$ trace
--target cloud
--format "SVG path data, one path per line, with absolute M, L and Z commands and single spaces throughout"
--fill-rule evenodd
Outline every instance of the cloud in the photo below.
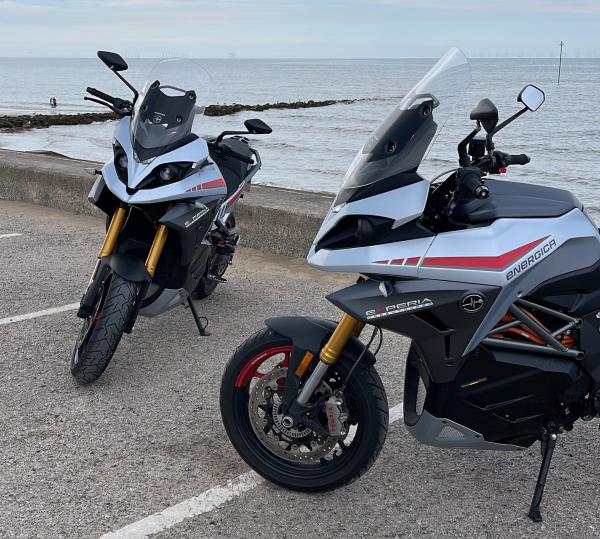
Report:
M 38 4 L 25 3 L 14 0 L 0 0 L 0 13 L 12 12 L 17 13 L 27 12 L 27 13 L 47 11 L 52 8 L 48 5 Z
M 460 11 L 500 13 L 507 13 L 518 14 L 519 12 L 536 13 L 581 14 L 600 14 L 600 2 L 595 0 L 505 0 L 500 3 L 490 3 L 468 0 L 427 0 L 423 1 L 415 0 L 366 0 L 366 4 L 395 7 L 419 8 L 425 10 L 435 9 L 442 11 Z M 364 4 L 365 0 L 353 0 L 355 4 Z

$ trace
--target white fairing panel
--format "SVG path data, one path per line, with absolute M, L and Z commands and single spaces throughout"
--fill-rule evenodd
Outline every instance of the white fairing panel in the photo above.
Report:
M 322 224 L 313 243 L 314 245 L 343 218 L 350 215 L 363 215 L 383 217 L 395 220 L 394 229 L 422 215 L 427 200 L 429 189 L 429 182 L 423 180 L 395 190 L 352 202 L 343 204 L 338 207 L 332 206 Z
M 578 208 L 557 218 L 500 219 L 488 226 L 438 234 L 418 266 L 418 278 L 439 279 L 490 285 L 504 286 L 516 280 L 551 254 L 557 251 L 566 242 L 575 238 L 599 238 L 598 230 Z
M 445 280 L 486 285 L 506 286 L 520 277 L 570 240 L 577 238 L 600 240 L 598 230 L 578 208 L 558 218 L 533 219 L 499 219 L 489 226 L 442 233 L 434 237 L 347 249 L 328 250 L 323 248 L 316 252 L 313 244 L 308 256 L 308 262 L 311 266 L 328 271 L 337 271 Z M 573 269 L 584 267 L 573 261 Z M 600 259 L 600 247 L 596 256 Z
M 385 244 L 353 248 L 332 250 L 322 249 L 315 251 L 315 245 L 312 246 L 308 255 L 308 264 L 320 270 L 336 272 L 348 272 L 409 277 L 417 277 L 418 271 L 418 265 L 423 253 L 427 252 L 434 238 L 430 237 Z M 390 257 L 391 253 L 405 253 L 402 257 Z
M 109 190 L 122 201 L 131 204 L 157 203 L 176 199 L 197 198 L 201 196 L 224 196 L 228 190 L 218 167 L 214 164 L 210 163 L 198 168 L 197 172 L 180 181 L 171 183 L 161 187 L 146 190 L 142 189 L 132 194 L 128 193 L 126 187 L 118 177 L 113 159 L 105 164 L 102 170 L 102 174 Z M 208 159 L 209 155 L 206 141 L 200 138 L 170 152 L 160 155 L 146 163 L 139 162 L 135 159 L 133 149 L 130 140 L 130 118 L 126 117 L 117 124 L 115 131 L 115 138 L 127 154 L 128 162 L 128 188 L 135 188 L 157 167 L 164 164 L 179 162 L 189 162 L 196 163 Z

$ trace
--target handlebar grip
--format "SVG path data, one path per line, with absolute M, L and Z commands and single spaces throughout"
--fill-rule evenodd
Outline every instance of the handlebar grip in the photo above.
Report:
M 525 165 L 529 163 L 530 162 L 530 158 L 525 154 L 521 154 L 519 155 L 508 155 L 507 157 L 508 163 L 506 164 L 511 165 Z
M 481 199 L 485 199 L 489 197 L 489 189 L 483 182 L 478 174 L 474 173 L 469 173 L 461 178 L 461 189 L 465 192 L 471 195 L 476 198 Z
M 115 98 L 101 91 L 91 87 L 87 87 L 86 91 L 92 95 L 98 98 L 108 102 L 114 104 L 114 100 Z
M 226 155 L 233 157 L 241 161 L 251 165 L 255 163 L 254 162 L 251 158 L 232 149 L 228 146 L 224 144 L 223 143 L 222 148 L 223 150 Z

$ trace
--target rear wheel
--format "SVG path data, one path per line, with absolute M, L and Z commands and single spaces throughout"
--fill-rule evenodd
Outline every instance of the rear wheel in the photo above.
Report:
M 373 365 L 361 365 L 353 372 L 343 393 L 339 392 L 352 364 L 352 358 L 343 357 L 328 370 L 315 396 L 341 395 L 346 419 L 344 434 L 339 436 L 325 435 L 303 425 L 286 428 L 281 421 L 283 414 L 279 409 L 284 388 L 292 342 L 266 328 L 245 341 L 228 363 L 222 380 L 220 400 L 222 418 L 230 440 L 245 462 L 265 478 L 287 488 L 303 491 L 325 491 L 350 483 L 366 472 L 374 463 L 384 443 L 388 425 L 388 407 L 384 387 Z
M 128 319 L 132 311 L 139 288 L 139 284 L 124 279 L 113 273 L 107 280 L 99 292 L 96 306 L 92 315 L 86 319 L 74 349 L 70 363 L 71 373 L 78 382 L 85 384 L 93 382 L 101 376 L 111 360 L 123 334 Z
M 213 263 L 213 259 L 210 259 L 207 264 L 207 267 L 204 274 L 196 287 L 191 294 L 193 299 L 203 299 L 209 296 L 213 293 L 223 276 L 229 264 L 227 263 L 215 266 Z

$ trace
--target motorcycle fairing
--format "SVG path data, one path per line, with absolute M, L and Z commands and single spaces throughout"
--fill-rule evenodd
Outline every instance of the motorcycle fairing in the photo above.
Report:
M 415 183 L 402 187 L 402 198 L 401 202 L 393 196 L 399 191 L 383 193 L 349 203 L 331 206 L 314 240 L 308 256 L 308 263 L 313 266 L 326 271 L 336 271 L 325 265 L 319 265 L 318 261 L 313 261 L 312 256 L 319 241 L 345 217 L 352 215 L 370 215 L 394 220 L 393 228 L 396 228 L 415 219 L 423 213 L 429 192 L 429 182 L 423 179 Z
M 444 383 L 435 382 L 427 375 L 423 351 L 415 344 L 409 353 L 406 366 L 404 409 L 404 420 L 408 430 L 422 443 L 439 447 L 508 450 L 524 449 L 534 443 L 544 430 L 547 418 L 561 415 L 561 403 L 567 406 L 583 397 L 589 389 L 589 379 L 576 363 L 567 359 L 530 353 L 505 350 L 483 346 L 468 356 L 455 378 Z
M 492 307 L 500 291 L 500 287 L 488 286 L 477 286 L 467 282 L 452 282 L 424 279 L 408 279 L 388 283 L 388 296 L 383 295 L 379 283 L 373 280 L 364 281 L 327 295 L 329 301 L 358 320 L 404 335 L 418 343 L 427 359 L 427 369 L 431 378 L 437 382 L 447 382 L 453 379 L 461 368 L 463 352 L 471 339 L 475 329 L 483 320 Z M 481 294 L 484 299 L 482 307 L 475 312 L 467 312 L 461 309 L 461 301 L 471 293 Z
M 129 139 L 130 118 L 126 117 L 119 121 L 115 129 L 115 139 L 121 146 L 127 155 L 128 165 L 127 177 L 128 181 L 127 187 L 119 178 L 115 166 L 114 160 L 107 162 L 101 170 L 109 189 L 121 200 L 129 204 L 155 203 L 184 198 L 196 198 L 200 195 L 225 195 L 227 191 L 225 182 L 219 169 L 214 163 L 208 162 L 202 166 L 197 168 L 197 171 L 184 179 L 153 189 L 141 189 L 131 195 L 126 188 L 135 189 L 158 167 L 166 164 L 179 162 L 198 163 L 208 160 L 209 156 L 207 142 L 201 138 L 197 138 L 190 142 L 167 153 L 162 154 L 147 162 L 140 162 L 135 159 L 133 148 Z

